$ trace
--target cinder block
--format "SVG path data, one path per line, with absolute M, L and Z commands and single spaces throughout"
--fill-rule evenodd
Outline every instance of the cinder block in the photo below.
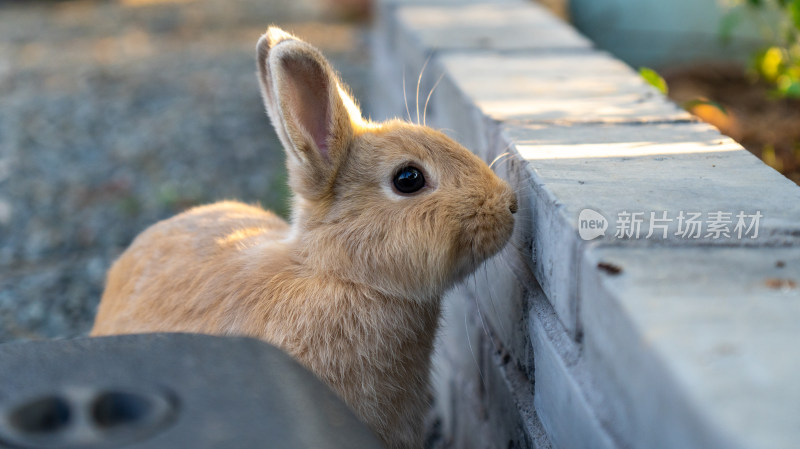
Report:
M 425 6 L 409 6 L 397 8 L 397 16 L 413 36 L 417 37 L 425 48 L 434 49 L 438 51 L 461 50 L 489 50 L 510 51 L 531 50 L 564 51 L 587 50 L 592 47 L 591 42 L 540 5 L 532 2 L 507 2 L 500 6 L 496 3 L 492 3 Z
M 498 123 L 491 120 L 464 95 L 460 87 L 454 83 L 452 78 L 444 69 L 437 58 L 435 65 L 436 71 L 444 74 L 433 93 L 429 104 L 427 124 L 441 130 L 473 152 L 488 162 L 499 154 L 495 151 L 497 147 L 493 138 L 500 130 Z
M 0 438 L 4 447 L 56 448 L 117 447 L 195 449 L 230 448 L 259 448 L 276 444 L 283 448 L 314 449 L 351 447 L 379 449 L 385 446 L 323 382 L 278 348 L 259 340 L 177 333 L 128 335 L 55 341 L 40 341 L 0 345 Z
M 617 447 L 608 432 L 603 427 L 587 396 L 593 394 L 590 376 L 590 370 L 582 360 L 579 347 L 575 344 L 561 324 L 541 291 L 531 293 L 533 306 L 530 312 L 529 329 L 532 336 L 536 370 L 534 401 L 537 413 L 554 447 L 582 449 L 612 449 Z
M 457 375 L 441 379 L 442 381 L 435 391 L 434 408 L 434 417 L 439 423 L 439 434 L 435 436 L 432 447 L 437 448 L 482 448 L 491 447 L 492 429 L 489 428 L 484 404 L 481 402 L 482 398 L 475 390 L 476 385 L 467 381 Z
M 478 302 L 471 296 L 472 292 L 462 288 L 463 295 L 450 295 L 449 299 L 458 305 L 463 313 L 462 324 L 453 319 L 454 306 L 448 308 L 434 364 L 435 368 L 434 385 L 436 410 L 442 426 L 443 446 L 465 448 L 506 447 L 544 449 L 550 449 L 549 439 L 534 409 L 533 383 L 518 363 L 502 345 L 490 323 L 478 311 Z
M 800 369 L 800 358 L 796 357 L 796 342 L 800 340 L 800 251 L 797 246 L 782 248 L 724 248 L 714 246 L 694 248 L 596 248 L 588 252 L 581 269 L 581 318 L 584 324 L 584 351 L 596 381 L 596 391 L 604 395 L 609 417 L 629 447 L 669 448 L 794 448 L 800 436 L 800 414 L 796 413 L 800 398 L 797 374 Z M 600 262 L 617 268 L 616 275 L 597 266 Z
M 452 291 L 444 297 L 441 325 L 437 338 L 432 363 L 432 384 L 437 412 L 441 421 L 443 435 L 448 443 L 447 447 L 463 447 L 454 443 L 456 439 L 463 439 L 463 433 L 468 432 L 473 428 L 478 417 L 472 416 L 475 412 L 471 400 L 481 396 L 482 383 L 480 372 L 484 331 L 480 324 L 476 322 L 477 316 L 474 312 L 474 298 L 460 287 Z M 486 420 L 483 415 L 480 420 Z
M 375 119 L 400 118 L 413 122 L 423 122 L 426 115 L 426 102 L 443 71 L 432 49 L 424 46 L 417 35 L 409 30 L 403 22 L 399 21 L 392 8 L 390 11 L 377 17 L 372 47 L 374 71 L 374 82 L 378 96 L 389 92 L 389 108 L 382 106 L 377 112 Z M 434 115 L 433 104 L 428 104 L 427 115 L 430 117 Z
M 491 431 L 491 447 L 504 448 L 516 448 L 547 449 L 551 448 L 550 440 L 535 410 L 534 383 L 532 379 L 526 376 L 496 338 L 485 338 L 484 343 L 484 350 L 486 354 L 484 358 L 483 375 L 486 387 L 483 397 L 483 402 L 487 410 L 487 419 L 488 427 Z
M 370 82 L 374 98 L 371 119 L 382 120 L 398 117 L 406 118 L 406 111 L 403 86 L 403 72 L 407 65 L 407 59 L 412 56 L 425 58 L 423 50 L 414 50 L 411 55 L 407 54 L 407 43 L 408 37 L 400 31 L 394 8 L 384 3 L 379 3 L 375 20 L 370 47 L 372 56 L 372 78 Z M 415 73 L 412 87 L 415 87 L 416 77 Z
M 535 274 L 564 325 L 576 337 L 579 331 L 576 313 L 579 308 L 577 290 L 578 258 L 586 246 L 600 242 L 610 245 L 715 245 L 728 246 L 789 244 L 799 241 L 800 205 L 800 189 L 729 139 L 706 125 L 665 123 L 637 125 L 582 125 L 568 126 L 534 125 L 506 126 L 506 132 L 521 157 L 527 160 L 534 195 L 533 222 Z M 679 233 L 681 213 L 699 213 L 706 226 L 711 214 L 722 212 L 730 215 L 729 237 L 710 235 L 704 226 L 698 239 Z M 605 235 L 592 242 L 583 241 L 579 233 L 579 216 L 584 209 L 591 209 L 606 218 L 608 227 Z M 761 214 L 757 238 L 751 238 L 755 232 L 738 237 L 734 231 L 740 211 L 750 215 Z M 625 213 L 641 213 L 639 238 L 616 233 L 626 227 L 622 221 Z M 670 221 L 659 222 L 665 214 Z M 648 239 L 651 223 L 654 232 Z
M 661 95 L 638 76 L 626 65 L 601 52 L 589 51 L 578 53 L 444 53 L 441 57 L 444 68 L 467 98 L 493 120 L 571 123 L 674 121 L 675 120 L 689 121 L 691 116 Z

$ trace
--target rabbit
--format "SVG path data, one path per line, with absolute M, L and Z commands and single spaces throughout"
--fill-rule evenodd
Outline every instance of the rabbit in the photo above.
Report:
M 381 124 L 366 120 L 329 63 L 315 47 L 275 27 L 270 27 L 257 43 L 258 76 L 266 110 L 285 149 L 293 201 L 291 224 L 259 207 L 231 201 L 196 207 L 147 228 L 111 266 L 91 335 L 154 332 L 187 332 L 256 337 L 280 347 L 326 382 L 390 448 L 420 448 L 431 357 L 443 294 L 506 244 L 513 230 L 517 201 L 514 192 L 482 160 L 439 131 L 395 119 Z

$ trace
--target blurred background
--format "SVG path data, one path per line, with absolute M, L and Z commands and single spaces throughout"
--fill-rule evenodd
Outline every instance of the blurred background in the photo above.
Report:
M 321 48 L 354 91 L 367 116 L 375 99 L 370 98 L 369 26 L 372 0 L 0 0 L 0 341 L 69 337 L 89 331 L 108 266 L 144 227 L 194 205 L 228 198 L 259 204 L 285 215 L 288 209 L 283 151 L 263 110 L 255 74 L 254 46 L 268 24 L 278 24 Z M 654 68 L 655 82 L 680 105 L 716 126 L 791 179 L 800 182 L 800 1 L 786 0 L 540 0 L 556 14 L 573 23 L 601 47 L 633 66 Z
M 663 89 L 675 102 L 736 140 L 768 164 L 800 185 L 800 0 L 567 0 L 543 0 L 560 6 L 570 17 L 575 26 L 597 44 L 637 69 L 643 67 L 654 69 L 662 77 Z
M 365 3 L 356 1 L 291 0 L 140 0 L 0 1 L 0 342 L 76 336 L 89 331 L 108 266 L 144 227 L 194 205 L 224 199 L 241 199 L 286 214 L 288 205 L 283 151 L 264 112 L 255 73 L 255 43 L 269 24 L 279 24 L 321 48 L 364 103 L 367 99 L 365 78 L 369 70 Z

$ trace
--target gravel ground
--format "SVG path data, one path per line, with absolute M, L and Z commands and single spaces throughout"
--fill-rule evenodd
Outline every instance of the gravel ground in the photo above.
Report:
M 140 0 L 98 1 L 79 0 L 55 2 L 0 2 L 0 341 L 72 337 L 89 331 L 108 266 L 142 229 L 195 204 L 233 198 L 262 205 L 285 214 L 287 203 L 282 150 L 263 111 L 255 76 L 254 45 L 268 24 L 276 22 L 322 48 L 363 101 L 368 69 L 365 27 L 334 21 L 315 0 Z

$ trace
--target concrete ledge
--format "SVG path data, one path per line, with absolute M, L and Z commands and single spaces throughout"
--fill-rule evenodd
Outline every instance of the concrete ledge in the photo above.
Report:
M 800 189 L 731 140 L 704 124 L 677 123 L 623 124 L 596 126 L 509 125 L 504 129 L 520 155 L 526 159 L 539 213 L 534 216 L 534 242 L 537 258 L 535 273 L 566 327 L 575 335 L 581 330 L 576 315 L 581 298 L 577 293 L 577 261 L 587 244 L 579 235 L 579 217 L 582 210 L 590 209 L 599 213 L 608 220 L 608 230 L 602 241 L 609 245 L 649 245 L 693 246 L 700 245 L 742 246 L 786 244 L 793 245 L 800 243 L 800 209 L 786 208 L 787 204 L 800 204 Z M 761 214 L 758 238 L 710 235 L 704 228 L 696 238 L 679 234 L 679 213 L 700 213 L 703 219 L 719 211 L 730 215 L 730 232 L 735 227 L 736 213 Z M 615 237 L 626 212 L 642 214 L 638 235 Z M 662 219 L 665 212 L 667 221 L 654 224 L 653 219 Z M 647 239 L 652 223 L 653 235 Z
M 374 45 L 378 117 L 403 116 L 442 129 L 489 162 L 506 151 L 512 154 L 495 167 L 517 190 L 521 205 L 512 245 L 448 297 L 436 361 L 436 409 L 443 423 L 440 447 L 689 448 L 792 448 L 800 437 L 800 391 L 792 375 L 800 371 L 800 358 L 791 345 L 800 338 L 800 189 L 716 130 L 695 120 L 644 83 L 632 69 L 595 48 L 585 38 L 532 2 L 381 1 Z M 603 235 L 589 235 L 582 213 L 607 226 Z
M 581 270 L 582 321 L 584 325 L 585 354 L 598 382 L 598 391 L 613 395 L 608 416 L 616 422 L 633 447 L 732 447 L 785 448 L 796 446 L 800 418 L 798 411 L 800 361 L 796 349 L 800 303 L 795 282 L 800 278 L 800 251 L 794 248 L 610 248 L 600 247 L 587 252 Z M 598 263 L 612 264 L 622 270 L 616 276 L 597 268 Z
M 567 336 L 543 294 L 539 292 L 534 294 L 532 316 L 528 326 L 533 337 L 536 373 L 535 378 L 535 396 L 534 401 L 537 410 L 548 411 L 541 416 L 543 423 L 556 447 L 611 449 L 616 447 L 607 431 L 603 429 L 598 417 L 588 401 L 587 395 L 594 391 L 584 388 L 590 383 L 589 374 L 581 356 L 579 347 Z
M 422 46 L 439 50 L 462 50 L 466 51 L 485 50 L 513 51 L 536 50 L 556 51 L 592 48 L 590 41 L 562 22 L 552 20 L 543 10 L 541 6 L 527 2 L 504 2 L 502 3 L 487 3 L 436 5 L 419 5 L 398 8 L 396 15 L 398 21 L 403 27 L 405 32 L 415 36 Z

